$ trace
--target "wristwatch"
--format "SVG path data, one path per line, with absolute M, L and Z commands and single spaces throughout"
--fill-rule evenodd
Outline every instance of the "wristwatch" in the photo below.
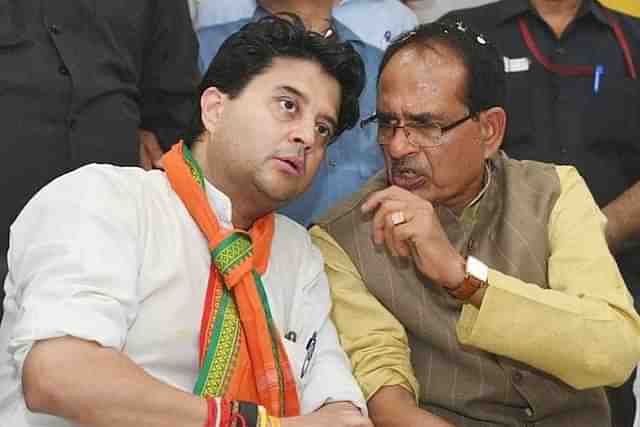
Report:
M 466 301 L 480 289 L 488 286 L 488 267 L 476 258 L 472 256 L 468 256 L 465 265 L 465 276 L 461 284 L 457 288 L 448 290 L 449 294 L 459 300 Z

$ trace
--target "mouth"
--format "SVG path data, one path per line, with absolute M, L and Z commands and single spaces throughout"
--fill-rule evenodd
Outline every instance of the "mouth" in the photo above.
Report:
M 284 171 L 286 174 L 294 176 L 303 176 L 305 168 L 305 164 L 304 157 L 294 156 L 278 156 L 273 158 L 277 161 L 279 166 L 280 170 Z
M 390 179 L 391 183 L 407 190 L 411 191 L 419 188 L 424 185 L 427 179 L 424 175 L 417 174 L 414 170 L 402 168 L 403 169 L 391 169 Z

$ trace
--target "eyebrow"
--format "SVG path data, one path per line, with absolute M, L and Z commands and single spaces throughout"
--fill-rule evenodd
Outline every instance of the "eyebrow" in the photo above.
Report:
M 407 112 L 403 114 L 409 122 L 421 123 L 425 124 L 429 124 L 435 121 L 443 120 L 445 119 L 442 115 L 430 112 L 426 112 L 414 113 Z M 401 120 L 397 113 L 380 111 L 376 114 L 380 119 L 387 120 Z
M 302 99 L 303 103 L 308 104 L 310 99 L 304 94 L 297 89 L 293 87 L 286 85 L 278 86 L 277 89 L 287 92 L 293 95 Z M 324 114 L 320 114 L 320 117 L 330 123 L 334 129 L 334 131 L 337 130 L 338 125 L 336 119 L 329 115 Z

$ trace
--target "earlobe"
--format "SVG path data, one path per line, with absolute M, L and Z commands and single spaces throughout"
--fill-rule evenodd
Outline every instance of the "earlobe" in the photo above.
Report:
M 222 115 L 227 95 L 222 92 L 217 88 L 212 86 L 206 89 L 203 93 L 200 100 L 201 112 L 201 118 L 205 128 L 210 132 L 214 130 Z

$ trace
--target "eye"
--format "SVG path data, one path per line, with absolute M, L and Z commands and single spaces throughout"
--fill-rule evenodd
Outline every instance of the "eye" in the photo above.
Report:
M 293 100 L 286 98 L 284 98 L 279 100 L 279 104 L 281 109 L 286 112 L 289 113 L 295 113 L 297 110 L 297 105 Z
M 318 123 L 316 126 L 316 130 L 319 135 L 328 140 L 330 140 L 333 136 L 334 132 L 331 126 L 324 123 Z

